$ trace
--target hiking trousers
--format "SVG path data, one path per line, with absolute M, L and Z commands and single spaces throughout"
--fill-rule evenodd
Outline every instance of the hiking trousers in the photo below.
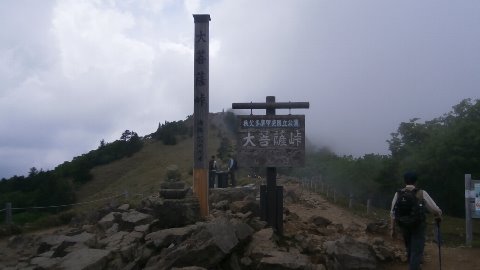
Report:
M 409 270 L 421 270 L 420 264 L 422 263 L 425 243 L 425 238 L 426 224 L 423 223 L 417 227 L 412 229 L 402 228 L 403 236 L 406 249 L 409 266 Z

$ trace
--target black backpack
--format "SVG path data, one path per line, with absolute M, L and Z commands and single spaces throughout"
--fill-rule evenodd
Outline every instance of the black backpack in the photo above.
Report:
M 423 197 L 423 191 L 416 188 L 412 190 L 404 189 L 397 191 L 397 200 L 394 207 L 394 214 L 396 222 L 399 226 L 403 228 L 412 229 L 417 227 L 421 224 L 425 222 L 425 209 Z M 420 193 L 420 196 L 416 195 Z
M 215 162 L 213 159 L 209 161 L 209 170 L 211 171 L 216 170 Z

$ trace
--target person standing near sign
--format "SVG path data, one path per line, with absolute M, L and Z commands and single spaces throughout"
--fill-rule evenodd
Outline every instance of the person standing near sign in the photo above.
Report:
M 231 184 L 232 186 L 236 186 L 235 172 L 237 169 L 237 162 L 230 154 L 229 156 L 228 169 L 228 173 L 230 177 Z
M 209 186 L 210 188 L 214 187 L 215 183 L 215 180 L 217 168 L 217 165 L 214 154 L 213 156 L 212 154 L 211 160 L 209 162 Z
M 392 201 L 391 210 L 391 223 L 390 227 L 392 236 L 395 236 L 395 223 L 401 228 L 407 255 L 407 260 L 409 264 L 409 270 L 414 270 L 421 269 L 420 266 L 423 256 L 425 241 L 426 222 L 425 221 L 425 208 L 430 212 L 434 214 L 436 222 L 439 224 L 441 220 L 442 211 L 436 204 L 426 191 L 416 188 L 417 176 L 415 172 L 408 172 L 404 174 L 404 182 L 406 187 L 396 192 Z

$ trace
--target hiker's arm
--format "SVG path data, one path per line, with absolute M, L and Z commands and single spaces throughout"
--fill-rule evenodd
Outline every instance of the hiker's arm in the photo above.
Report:
M 397 199 L 397 197 L 398 193 L 395 193 L 395 194 L 392 201 L 391 205 L 390 214 L 391 219 L 394 219 L 394 209 Z
M 395 234 L 395 224 L 394 211 L 394 207 L 396 203 L 397 199 L 397 194 L 399 193 L 395 193 L 394 197 L 392 201 L 390 213 L 390 234 L 393 238 Z
M 423 191 L 423 197 L 425 201 L 427 209 L 436 217 L 441 218 L 442 214 L 442 212 L 441 210 L 436 204 L 426 191 Z

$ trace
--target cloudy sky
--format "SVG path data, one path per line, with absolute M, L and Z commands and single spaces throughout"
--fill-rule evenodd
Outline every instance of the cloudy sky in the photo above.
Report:
M 144 136 L 155 131 L 159 122 L 181 120 L 193 112 L 193 13 L 207 13 L 211 15 L 210 32 L 210 111 L 217 112 L 230 108 L 233 102 L 264 102 L 266 95 L 274 95 L 278 101 L 310 101 L 310 109 L 291 111 L 306 115 L 308 138 L 319 145 L 326 145 L 338 153 L 360 156 L 366 153 L 388 154 L 387 140 L 401 122 L 417 117 L 427 121 L 450 111 L 452 106 L 467 98 L 478 99 L 480 94 L 480 1 L 407 0 L 401 1 L 371 0 L 299 0 L 269 1 L 225 0 L 203 1 L 194 0 L 54 1 L 1 0 L 0 5 L 0 178 L 26 174 L 31 167 L 51 169 L 64 161 L 97 148 L 101 140 L 114 141 L 126 128 Z

